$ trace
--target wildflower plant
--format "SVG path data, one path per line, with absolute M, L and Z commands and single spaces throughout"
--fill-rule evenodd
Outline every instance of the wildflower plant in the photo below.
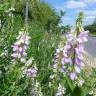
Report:
M 28 48 L 28 46 L 30 42 L 31 37 L 27 35 L 26 31 L 22 30 L 19 32 L 19 35 L 16 39 L 18 40 L 13 44 L 15 45 L 12 45 L 13 50 L 13 54 L 10 56 L 14 57 L 12 58 L 16 60 L 16 59 L 22 61 L 20 62 L 25 63 L 26 62 L 27 54 L 26 52 Z
M 57 92 L 55 95 L 56 96 L 63 96 L 65 94 L 66 88 L 59 84 Z
M 4 18 L 5 22 L 3 25 L 0 34 L 0 87 L 0 96 L 80 96 L 95 95 L 96 83 L 95 77 L 96 73 L 96 69 L 91 68 L 91 72 L 89 67 L 89 65 L 87 69 L 85 62 L 83 62 L 83 56 L 85 53 L 84 47 L 84 43 L 88 41 L 88 31 L 85 31 L 83 27 L 83 16 L 80 12 L 79 16 L 76 21 L 76 28 L 69 30 L 68 33 L 62 34 L 61 35 L 59 27 L 56 23 L 56 27 L 53 23 L 48 26 L 49 22 L 52 18 L 50 20 L 50 16 L 46 18 L 46 14 L 39 14 L 39 12 L 34 12 L 33 8 L 38 8 L 41 6 L 41 10 L 43 8 L 42 4 L 38 4 L 42 1 L 38 1 L 33 0 L 29 5 L 30 0 L 26 0 L 24 1 L 25 11 L 26 11 L 24 17 L 20 9 L 20 13 L 15 6 L 9 7 L 5 10 L 4 11 L 7 16 L 6 15 L 7 22 Z M 49 21 L 40 22 L 43 21 L 42 15 L 43 16 Z M 32 10 L 33 14 L 27 13 Z M 31 9 L 31 4 L 33 4 L 33 6 Z M 38 15 L 39 18 L 35 17 Z M 11 5 L 9 4 L 12 0 L 7 5 Z M 38 3 L 35 7 L 35 5 L 38 2 Z M 38 7 L 36 6 L 41 5 L 40 6 Z M 15 2 L 15 0 L 12 1 Z M 17 3 L 16 6 L 18 5 Z M 32 14 L 32 19 L 31 17 Z M 10 23 L 8 22 L 11 21 Z
M 54 72 L 52 76 L 51 77 L 52 83 L 53 83 L 57 86 L 59 86 L 62 81 L 62 79 L 65 79 L 63 82 L 63 85 L 66 86 L 66 83 L 65 84 L 64 81 L 66 82 L 66 79 L 69 86 L 72 91 L 74 88 L 76 86 L 77 86 L 81 87 L 84 83 L 84 81 L 80 75 L 81 71 L 84 67 L 83 56 L 85 52 L 84 47 L 84 43 L 88 41 L 88 31 L 85 31 L 83 28 L 82 23 L 83 15 L 84 14 L 80 13 L 76 23 L 76 28 L 71 30 L 69 30 L 71 31 L 67 33 L 65 38 L 66 40 L 66 41 L 63 47 L 60 47 L 60 44 L 56 50 L 55 55 L 53 67 L 53 72 Z M 71 79 L 74 83 L 70 86 L 71 83 L 69 83 L 69 81 L 72 82 L 70 81 Z M 56 80 L 56 78 L 59 83 L 56 85 L 55 82 Z M 59 95 L 57 96 L 61 96 L 63 95 Z M 75 86 L 73 87 L 71 86 Z

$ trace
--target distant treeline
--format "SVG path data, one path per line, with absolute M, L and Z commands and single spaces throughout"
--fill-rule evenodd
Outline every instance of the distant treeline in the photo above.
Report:
M 89 25 L 87 25 L 85 26 L 85 30 L 89 30 L 91 32 L 89 33 L 96 34 L 96 18 L 93 23 Z

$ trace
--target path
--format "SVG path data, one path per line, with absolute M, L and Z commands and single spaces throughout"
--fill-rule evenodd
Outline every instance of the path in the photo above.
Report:
M 96 57 L 96 37 L 90 36 L 88 37 L 88 41 L 89 42 L 85 43 L 85 49 L 91 56 Z

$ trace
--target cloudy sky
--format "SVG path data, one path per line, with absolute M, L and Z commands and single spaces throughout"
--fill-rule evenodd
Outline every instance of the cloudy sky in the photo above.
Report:
M 84 24 L 89 24 L 93 22 L 94 18 L 96 18 L 96 0 L 43 0 L 48 3 L 56 9 L 57 9 L 57 11 L 61 10 L 61 9 L 65 11 L 66 13 L 64 17 L 63 16 L 62 20 L 64 24 L 69 24 L 74 25 L 75 24 L 75 20 L 78 15 L 78 12 L 82 12 L 80 11 L 84 12 L 85 16 L 84 20 Z

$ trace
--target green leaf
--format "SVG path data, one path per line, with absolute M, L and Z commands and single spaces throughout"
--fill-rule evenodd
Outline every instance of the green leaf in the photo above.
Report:
M 74 90 L 75 91 L 73 91 L 71 96 L 82 96 L 81 93 L 82 93 L 81 88 L 80 89 L 77 85 Z

